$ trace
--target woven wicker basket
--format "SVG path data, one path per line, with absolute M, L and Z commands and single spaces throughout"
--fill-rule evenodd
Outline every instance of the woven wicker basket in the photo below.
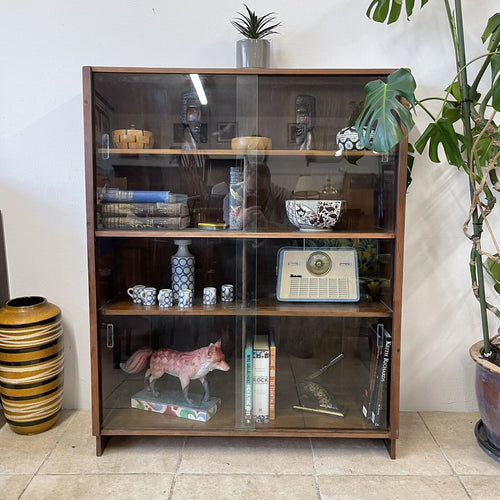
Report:
M 113 141 L 115 148 L 122 149 L 149 149 L 153 147 L 153 135 L 151 131 L 134 129 L 133 127 L 129 129 L 119 129 L 113 131 Z

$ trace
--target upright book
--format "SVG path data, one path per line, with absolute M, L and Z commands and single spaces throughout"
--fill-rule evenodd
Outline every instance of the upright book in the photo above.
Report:
M 253 391 L 252 410 L 254 420 L 258 423 L 269 423 L 269 379 L 270 357 L 269 340 L 268 335 L 255 335 L 253 347 Z
M 253 339 L 251 335 L 247 335 L 245 346 L 244 355 L 244 420 L 245 424 L 250 424 L 253 418 L 252 409 L 253 389 L 253 385 L 252 381 L 253 377 Z
M 374 426 L 379 427 L 385 425 L 387 417 L 388 401 L 388 396 L 387 392 L 390 369 L 391 350 L 392 344 L 392 338 L 389 332 L 384 329 L 383 334 L 383 338 L 382 359 L 380 364 L 380 375 L 377 379 L 376 384 L 376 391 L 375 400 L 371 414 L 371 419 Z
M 270 363 L 269 374 L 269 419 L 274 421 L 276 414 L 276 361 L 277 357 L 275 336 L 274 329 L 271 329 L 269 336 Z

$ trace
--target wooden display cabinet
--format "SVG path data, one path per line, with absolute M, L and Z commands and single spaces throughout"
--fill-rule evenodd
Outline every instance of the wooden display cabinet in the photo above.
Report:
M 375 78 L 385 79 L 391 70 L 275 69 L 164 69 L 85 67 L 83 72 L 92 381 L 92 424 L 99 456 L 112 435 L 149 435 L 365 438 L 385 440 L 391 457 L 395 458 L 399 419 L 399 378 L 404 219 L 407 146 L 405 141 L 389 155 L 365 151 L 351 153 L 337 150 L 336 133 L 346 125 L 353 104 L 363 100 L 365 83 Z M 260 224 L 238 230 L 207 231 L 199 228 L 198 222 L 221 222 L 224 218 L 224 194 L 230 181 L 230 167 L 247 167 L 249 159 L 266 160 L 274 184 L 291 193 L 300 175 L 311 175 L 319 191 L 326 185 L 333 185 L 347 200 L 347 215 L 330 231 L 302 232 L 285 219 L 265 227 Z M 119 366 L 137 349 L 145 345 L 191 351 L 220 339 L 231 371 L 214 371 L 208 376 L 211 394 L 221 399 L 221 409 L 206 423 L 131 408 L 131 396 L 143 388 L 143 375 L 127 375 Z M 283 247 L 311 248 L 353 246 L 358 255 L 360 302 L 290 302 L 276 300 L 278 251 Z M 162 191 L 184 195 L 180 198 L 189 208 L 190 226 L 180 229 L 157 229 L 135 224 L 110 229 L 103 216 L 101 196 L 112 189 Z M 274 330 L 277 352 L 275 419 L 263 425 L 243 418 L 244 350 L 247 337 Z M 196 257 L 194 307 L 183 309 L 133 304 L 126 290 L 135 284 L 171 289 L 171 257 L 176 251 L 175 239 L 191 239 L 190 251 Z M 374 329 L 379 325 L 393 336 L 386 394 L 380 400 L 382 417 L 375 424 L 363 415 L 364 390 L 371 385 Z M 299 409 L 298 384 L 341 353 L 343 358 L 314 379 L 343 412 L 343 417 Z M 296 142 L 297 123 L 296 98 L 302 95 L 314 96 L 314 149 L 300 150 Z M 187 95 L 194 92 L 189 74 L 199 74 L 209 102 L 196 109 L 194 144 L 186 138 Z M 154 145 L 145 149 L 128 149 L 113 145 L 113 130 L 130 128 L 152 131 Z M 234 136 L 265 136 L 272 140 L 272 149 L 239 151 L 231 149 Z M 219 289 L 216 306 L 202 305 L 202 289 L 208 285 Z M 235 302 L 220 303 L 220 286 L 231 282 L 235 287 Z M 179 385 L 177 378 L 166 375 L 160 380 L 165 392 Z M 189 393 L 202 393 L 201 383 L 193 380 Z

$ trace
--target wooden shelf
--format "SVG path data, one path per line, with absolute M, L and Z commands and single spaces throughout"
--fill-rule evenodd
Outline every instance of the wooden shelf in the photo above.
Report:
M 241 157 L 247 155 L 284 156 L 305 157 L 330 157 L 334 159 L 342 157 L 363 156 L 382 156 L 382 153 L 375 152 L 366 150 L 362 151 L 322 150 L 298 150 L 286 149 L 264 150 L 244 150 L 222 149 L 209 149 L 187 150 L 179 148 L 169 148 L 137 149 L 99 148 L 97 153 L 107 155 L 142 156 L 152 155 L 175 156 L 183 155 L 216 157 L 220 156 L 229 157 Z
M 126 237 L 137 238 L 182 238 L 245 239 L 338 239 L 395 239 L 395 233 L 391 231 L 378 230 L 338 231 L 304 232 L 298 230 L 282 231 L 233 231 L 229 230 L 219 231 L 208 231 L 195 228 L 190 228 L 179 230 L 118 230 L 100 229 L 95 232 L 95 237 L 120 238 Z
M 219 303 L 213 306 L 204 305 L 195 300 L 192 308 L 181 309 L 176 306 L 169 308 L 161 308 L 157 306 L 144 306 L 140 304 L 134 304 L 130 300 L 115 302 L 102 306 L 100 310 L 102 315 L 109 316 L 244 316 L 292 316 L 301 317 L 305 315 L 313 315 L 319 317 L 390 317 L 392 313 L 391 309 L 381 302 L 375 302 L 363 301 L 355 303 L 338 303 L 331 302 L 325 303 L 303 302 L 279 302 L 270 298 L 260 300 L 248 307 L 243 307 L 239 302 Z

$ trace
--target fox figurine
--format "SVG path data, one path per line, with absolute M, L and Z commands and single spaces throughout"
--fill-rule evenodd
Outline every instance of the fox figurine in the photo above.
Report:
M 221 348 L 221 339 L 207 346 L 190 352 L 182 352 L 166 348 L 161 348 L 154 351 L 150 348 L 144 347 L 133 353 L 126 363 L 121 363 L 120 368 L 130 374 L 138 373 L 145 368 L 149 359 L 149 367 L 145 374 L 145 386 L 155 397 L 159 397 L 159 392 L 155 390 L 155 382 L 166 373 L 179 378 L 184 398 L 190 405 L 194 401 L 188 395 L 190 380 L 199 379 L 204 389 L 203 401 L 207 401 L 210 397 L 208 383 L 205 377 L 208 373 L 214 370 L 229 371 L 230 367 L 225 360 L 225 356 Z

